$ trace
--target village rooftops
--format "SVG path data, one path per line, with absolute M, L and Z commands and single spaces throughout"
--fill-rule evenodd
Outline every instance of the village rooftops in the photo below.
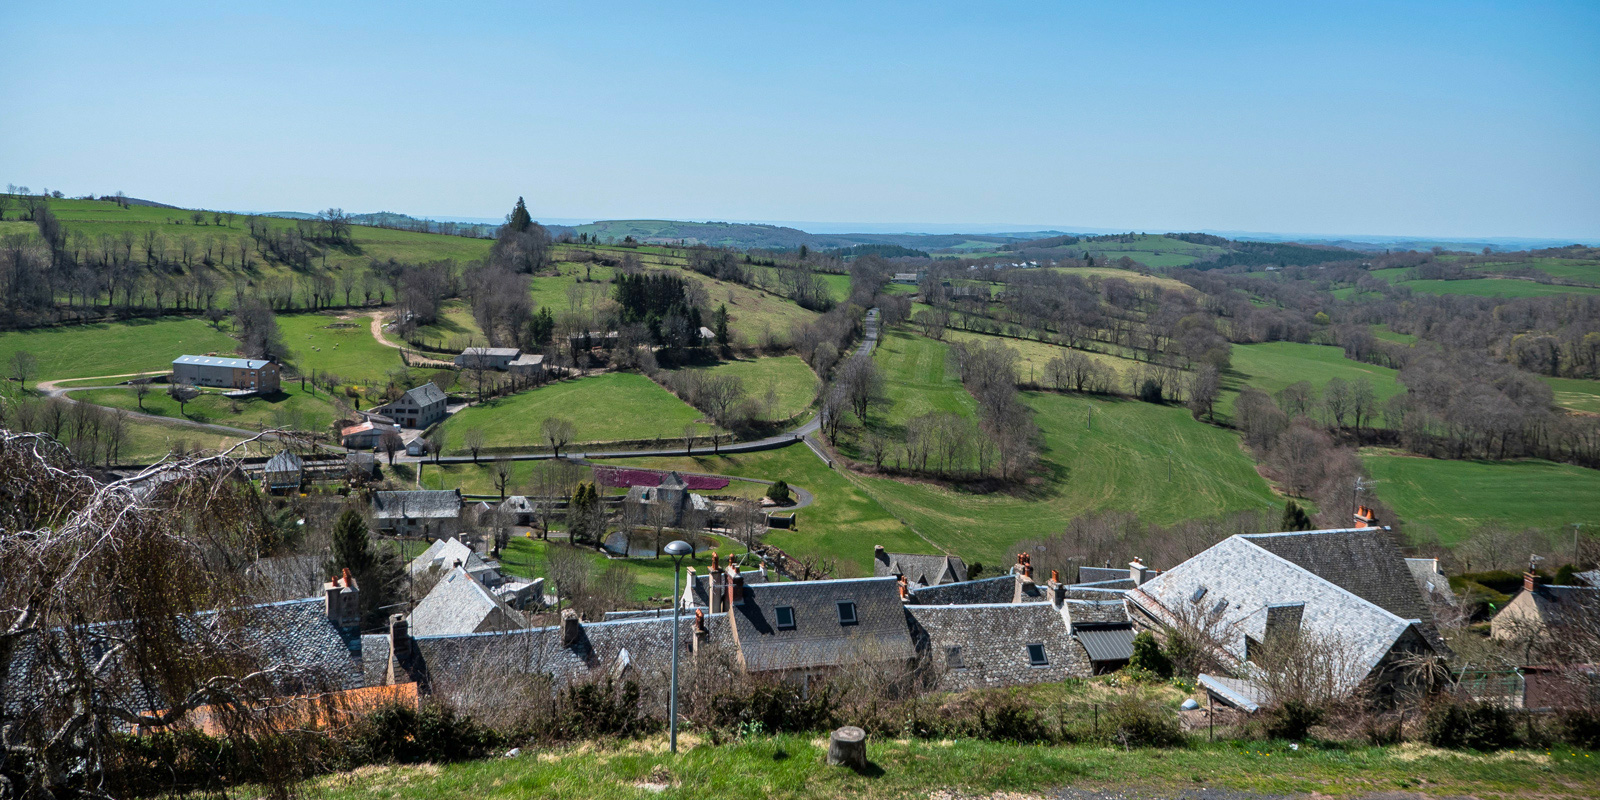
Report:
M 492 591 L 463 568 L 456 567 L 441 577 L 436 585 L 411 613 L 409 620 L 412 636 L 439 635 L 450 635 L 521 629 L 527 626 L 526 620 Z
M 874 576 L 904 575 L 911 584 L 923 586 L 963 582 L 967 580 L 967 568 L 963 560 L 955 556 L 896 553 L 889 552 L 880 547 L 875 547 Z
M 379 519 L 452 519 L 459 516 L 461 505 L 461 496 L 459 490 L 421 490 L 379 491 L 374 494 L 372 505 L 375 517 Z
M 915 654 L 896 577 L 747 584 L 728 613 L 734 624 L 742 664 L 748 672 L 784 671 L 838 666 L 858 661 L 910 660 Z
M 253 359 L 204 355 L 183 355 L 173 360 L 173 364 L 222 367 L 237 369 L 260 369 L 272 363 L 269 359 Z

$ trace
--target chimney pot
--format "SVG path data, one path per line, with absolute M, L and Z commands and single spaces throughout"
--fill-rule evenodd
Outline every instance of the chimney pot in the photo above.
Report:
M 346 566 L 342 571 L 342 582 L 343 586 L 347 587 L 351 585 L 352 577 L 350 569 Z
M 581 625 L 575 611 L 567 609 L 562 612 L 562 647 L 571 647 L 576 645 L 581 635 Z
M 1058 570 L 1052 568 L 1050 579 L 1051 583 L 1059 583 L 1059 575 Z

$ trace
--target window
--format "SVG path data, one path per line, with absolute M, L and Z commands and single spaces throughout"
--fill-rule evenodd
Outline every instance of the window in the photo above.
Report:
M 1197 604 L 1204 597 L 1208 590 L 1206 586 L 1201 586 L 1196 589 L 1191 598 L 1191 602 Z
M 948 669 L 955 670 L 960 670 L 965 669 L 961 646 L 953 646 L 947 648 L 946 657 L 946 664 Z
M 856 604 L 852 601 L 839 601 L 837 604 L 839 619 L 841 625 L 853 625 L 857 623 Z
M 791 629 L 795 628 L 795 621 L 793 608 L 789 606 L 778 606 L 775 610 L 777 625 L 778 629 Z
M 1031 666 L 1046 666 L 1049 664 L 1043 643 L 1027 644 L 1029 660 Z

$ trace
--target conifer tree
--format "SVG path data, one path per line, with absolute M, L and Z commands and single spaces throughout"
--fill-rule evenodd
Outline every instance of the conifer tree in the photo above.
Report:
M 1280 525 L 1281 531 L 1303 531 L 1312 529 L 1311 519 L 1299 504 L 1292 500 L 1286 504 Z
M 519 233 L 529 230 L 533 224 L 532 218 L 526 208 L 523 198 L 519 196 L 513 211 L 508 220 L 508 225 L 511 231 Z

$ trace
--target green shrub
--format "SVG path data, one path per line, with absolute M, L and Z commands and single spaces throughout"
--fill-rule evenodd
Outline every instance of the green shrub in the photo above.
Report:
M 772 484 L 765 495 L 779 505 L 790 503 L 791 491 L 786 481 L 779 479 Z
M 1321 723 L 1325 715 L 1322 708 L 1297 699 L 1291 699 L 1268 710 L 1264 722 L 1265 731 L 1270 738 L 1298 741 L 1305 739 L 1310 728 Z
M 427 703 L 418 708 L 398 704 L 383 707 L 366 716 L 353 726 L 348 741 L 350 759 L 357 764 L 384 763 L 441 763 L 481 758 L 502 742 L 498 734 L 438 703 Z
M 1472 702 L 1442 702 L 1430 708 L 1425 723 L 1425 737 L 1430 744 L 1438 747 L 1458 749 L 1495 750 L 1511 745 L 1515 740 L 1514 724 L 1508 711 L 1496 705 Z
M 1171 661 L 1161 649 L 1160 645 L 1149 631 L 1143 631 L 1135 636 L 1132 643 L 1132 653 L 1128 666 L 1137 670 L 1145 670 L 1158 676 L 1163 679 L 1170 678 L 1173 673 L 1173 666 Z
M 1600 711 L 1592 709 L 1563 711 L 1558 718 L 1558 729 L 1563 741 L 1574 746 L 1592 750 L 1600 750 Z
M 710 727 L 735 730 L 747 722 L 760 722 L 765 730 L 773 733 L 822 730 L 833 727 L 839 704 L 831 686 L 825 685 L 806 694 L 796 687 L 780 681 L 757 680 L 744 689 L 729 689 L 711 698 L 704 718 L 695 721 Z
M 1187 743 L 1175 714 L 1155 701 L 1140 695 L 1126 695 L 1109 705 L 1107 717 L 1101 728 L 1109 732 L 1112 741 L 1125 747 L 1177 747 Z
M 988 698 L 977 706 L 977 726 L 971 735 L 990 741 L 1013 743 L 1043 743 L 1053 741 L 1050 728 L 1027 703 L 1023 698 L 1011 693 Z
M 632 737 L 651 732 L 659 727 L 659 723 L 643 713 L 639 700 L 641 694 L 636 682 L 626 681 L 619 685 L 610 679 L 602 681 L 572 685 L 562 691 L 556 715 L 556 724 L 551 732 L 558 738 L 566 740 L 580 740 L 607 737 Z

